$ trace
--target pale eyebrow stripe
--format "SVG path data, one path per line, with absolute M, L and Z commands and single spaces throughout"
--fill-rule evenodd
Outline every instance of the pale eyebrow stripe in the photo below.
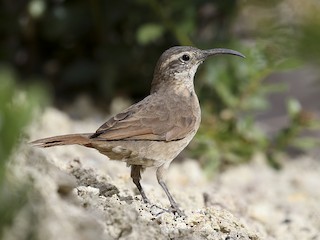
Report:
M 184 53 L 179 53 L 181 54 L 178 54 L 174 55 L 176 54 L 173 55 L 168 59 L 164 62 L 162 62 L 164 63 L 160 66 L 164 68 L 165 67 L 171 62 L 172 62 L 172 60 L 176 59 L 178 56 L 178 58 L 182 56 Z

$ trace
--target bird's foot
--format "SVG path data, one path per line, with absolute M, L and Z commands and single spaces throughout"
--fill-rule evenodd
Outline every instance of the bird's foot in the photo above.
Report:
M 152 215 L 156 216 L 157 217 L 163 214 L 164 213 L 171 213 L 173 214 L 175 219 L 180 217 L 185 218 L 186 216 L 186 214 L 177 206 L 174 207 L 172 206 L 168 209 L 161 207 L 155 204 L 151 204 L 150 208 L 151 210 Z
M 172 203 L 170 208 L 168 209 L 166 209 L 162 207 L 152 203 L 150 201 L 146 196 L 142 196 L 142 201 L 146 204 L 149 209 L 150 207 L 150 213 L 155 216 L 157 217 L 164 213 L 173 213 L 175 217 L 175 218 L 180 217 L 186 217 L 186 215 L 178 206 L 176 202 L 174 202 Z
M 163 214 L 166 213 L 171 213 L 174 215 L 175 219 L 180 217 L 185 218 L 186 216 L 186 215 L 177 205 L 173 206 L 172 206 L 168 209 L 162 207 L 156 204 L 154 204 L 149 201 L 143 201 L 146 206 L 149 210 L 152 215 L 156 217 L 158 217 Z
M 166 212 L 171 212 L 166 209 L 155 204 L 151 204 L 150 209 L 151 211 L 149 212 L 153 213 L 151 214 L 157 217 L 161 215 Z
M 170 209 L 168 210 L 173 213 L 176 218 L 179 217 L 185 218 L 186 216 L 186 214 L 179 208 L 177 204 L 173 204 L 175 205 L 171 205 Z

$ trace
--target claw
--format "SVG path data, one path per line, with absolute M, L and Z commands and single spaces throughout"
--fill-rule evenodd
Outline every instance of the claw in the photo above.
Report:
M 185 213 L 176 205 L 175 206 L 171 206 L 170 211 L 177 217 L 187 217 Z

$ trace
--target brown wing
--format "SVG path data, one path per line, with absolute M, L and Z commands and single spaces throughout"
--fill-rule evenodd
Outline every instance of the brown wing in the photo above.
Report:
M 92 138 L 107 140 L 121 140 L 125 139 L 140 140 L 153 140 L 168 141 L 177 140 L 183 138 L 194 129 L 193 128 L 196 121 L 196 118 L 188 108 L 184 105 L 185 111 L 178 109 L 179 105 L 174 107 L 169 104 L 171 102 L 156 95 L 149 96 L 141 101 L 118 114 L 112 117 L 97 130 L 91 137 Z

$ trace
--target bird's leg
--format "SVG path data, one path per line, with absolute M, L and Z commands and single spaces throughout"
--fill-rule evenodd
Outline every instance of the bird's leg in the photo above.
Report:
M 141 195 L 144 202 L 145 203 L 150 203 L 149 199 L 147 198 L 143 189 L 140 183 L 141 178 L 141 174 L 142 166 L 138 165 L 132 165 L 131 168 L 131 177 L 134 183 L 138 189 Z
M 183 211 L 179 209 L 178 205 L 170 193 L 164 181 L 164 172 L 167 168 L 167 166 L 163 165 L 157 169 L 157 178 L 158 182 L 165 192 L 170 202 L 171 206 L 171 210 L 173 213 L 177 213 L 178 215 L 182 217 L 186 215 L 184 213 Z

